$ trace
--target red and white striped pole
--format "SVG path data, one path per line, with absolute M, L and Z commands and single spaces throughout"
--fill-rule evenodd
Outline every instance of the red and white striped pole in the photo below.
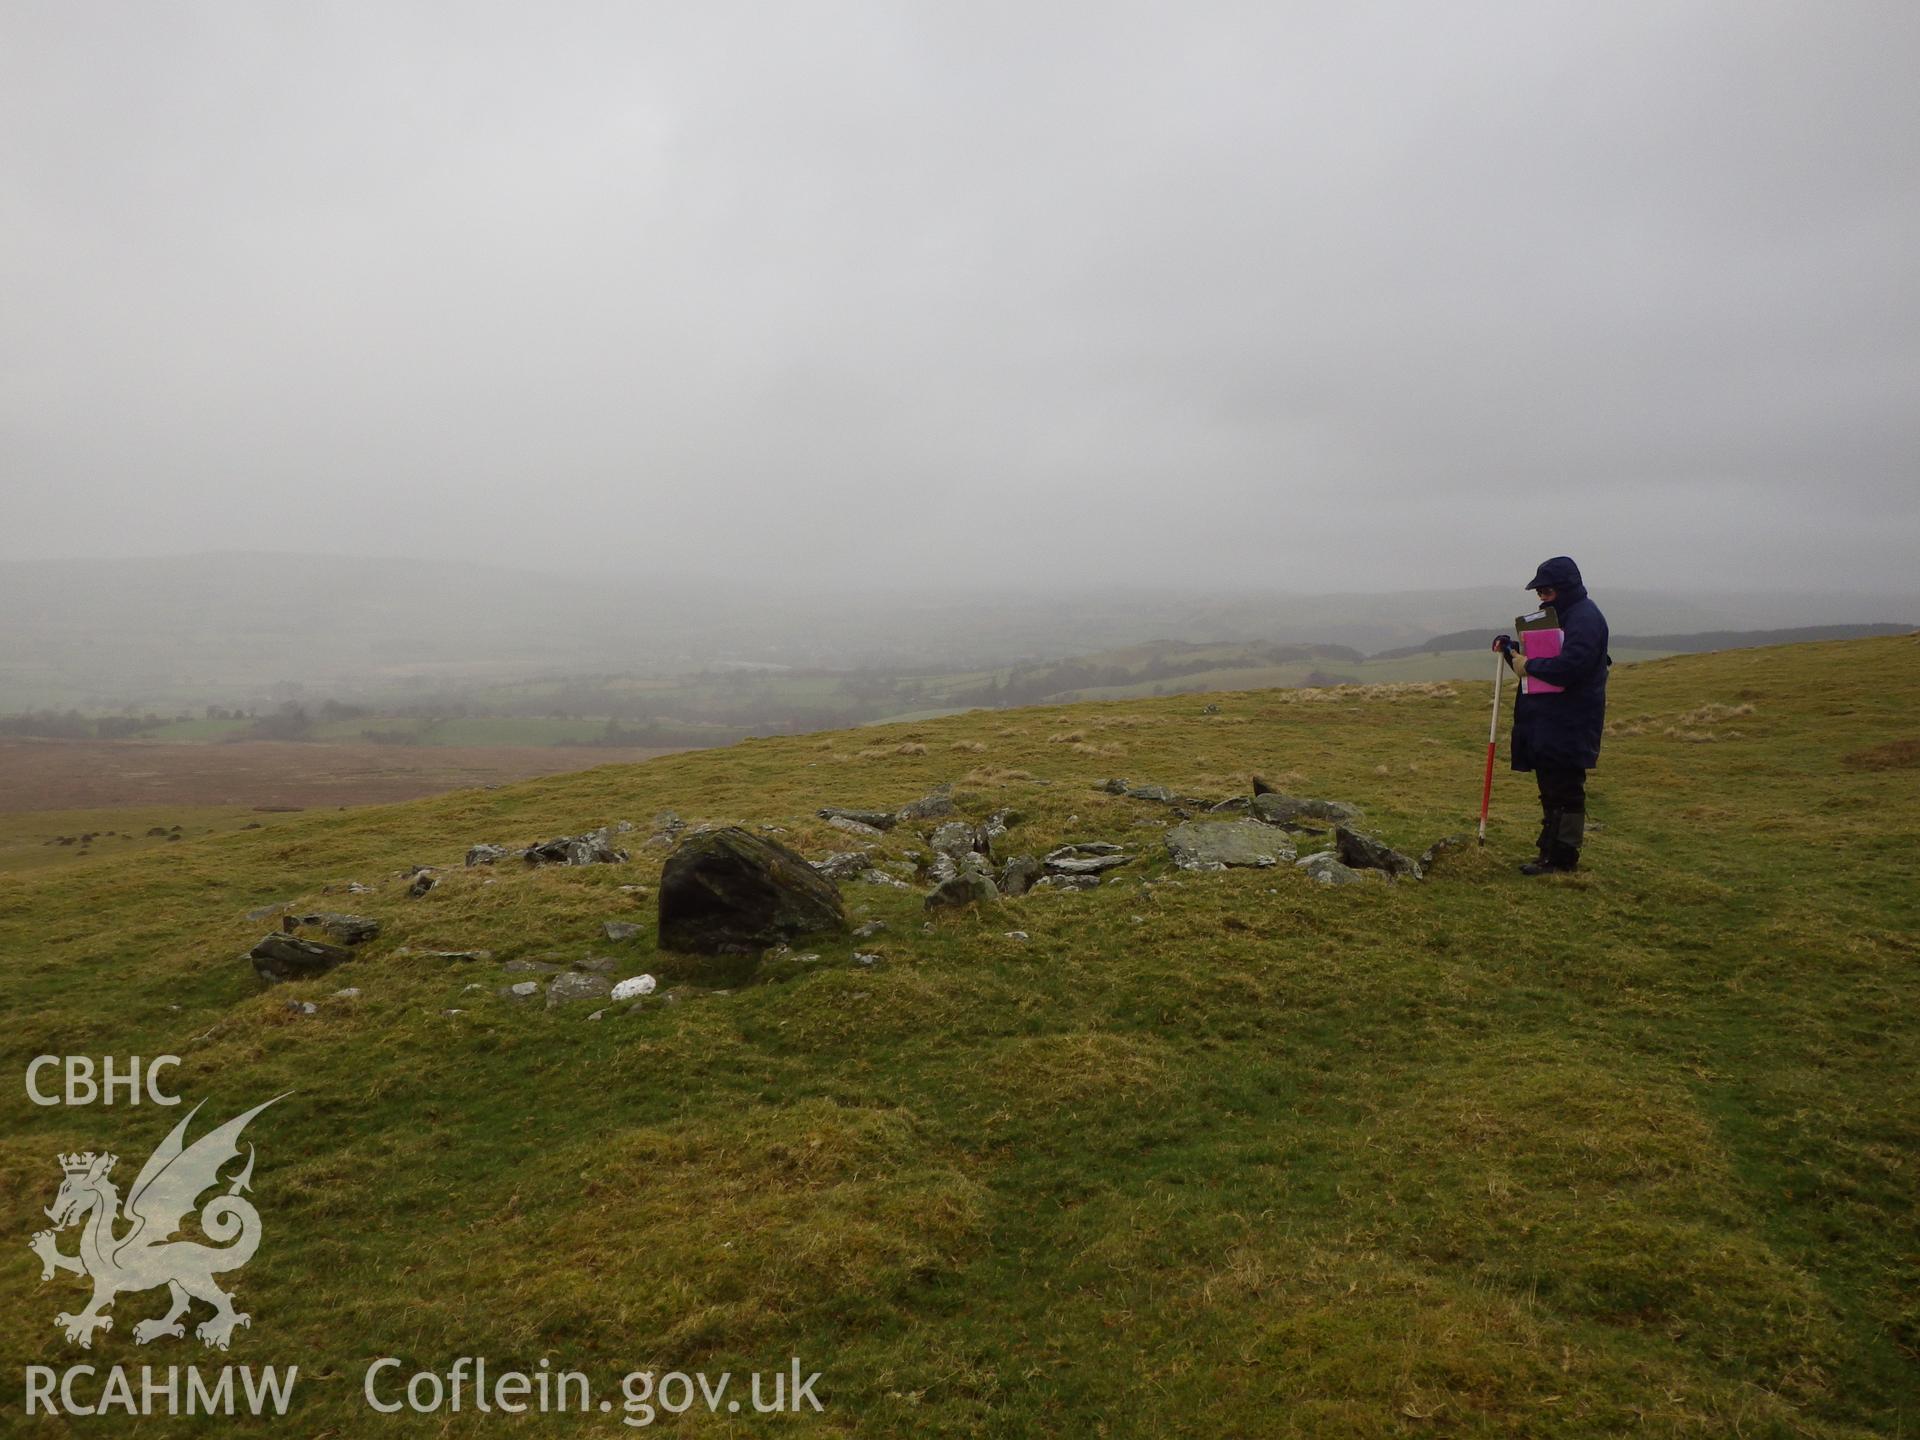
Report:
M 1495 644 L 1496 670 L 1483 785 L 1483 793 L 1479 819 L 1478 843 L 1483 846 L 1485 842 L 1487 816 L 1489 808 L 1495 760 L 1502 677 L 1505 658 Z

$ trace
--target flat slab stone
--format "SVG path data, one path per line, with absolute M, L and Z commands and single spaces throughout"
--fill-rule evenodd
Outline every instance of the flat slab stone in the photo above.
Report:
M 1263 868 L 1293 861 L 1297 850 L 1275 827 L 1251 820 L 1188 821 L 1168 831 L 1164 840 L 1177 867 L 1197 871 L 1215 871 L 1227 868 Z

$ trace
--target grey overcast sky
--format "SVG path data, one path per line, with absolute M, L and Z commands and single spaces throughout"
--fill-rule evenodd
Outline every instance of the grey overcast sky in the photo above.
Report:
M 760 578 L 1128 581 L 1347 590 L 1521 581 L 1536 558 L 1569 550 L 1598 584 L 1874 589 L 1893 573 L 1908 592 L 1920 533 L 1920 6 L 1906 0 L 1551 3 L 690 3 L 0 3 L 1 557 L 160 554 L 243 548 L 483 559 L 546 568 L 751 573 Z

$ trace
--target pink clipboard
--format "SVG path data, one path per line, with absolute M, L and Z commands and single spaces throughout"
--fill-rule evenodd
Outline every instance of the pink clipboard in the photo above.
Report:
M 1557 657 L 1561 652 L 1564 635 L 1552 606 L 1516 618 L 1516 627 L 1524 658 L 1531 660 Z M 1528 675 L 1521 678 L 1522 694 L 1564 693 L 1564 688 Z

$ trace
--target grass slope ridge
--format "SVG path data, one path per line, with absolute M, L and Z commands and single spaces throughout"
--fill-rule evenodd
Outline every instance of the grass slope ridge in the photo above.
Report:
M 36 1053 L 182 1054 L 176 1090 L 222 1117 L 292 1089 L 254 1134 L 263 1246 L 235 1285 L 253 1320 L 226 1361 L 300 1365 L 300 1433 L 445 1434 L 446 1419 L 366 1418 L 359 1377 L 376 1354 L 440 1371 L 461 1354 L 533 1371 L 544 1356 L 610 1386 L 628 1368 L 770 1370 L 794 1354 L 826 1375 L 812 1432 L 870 1435 L 1815 1435 L 1903 1434 L 1920 1421 L 1920 1306 L 1914 1299 L 1920 772 L 1910 745 L 1920 686 L 1913 638 L 1676 657 L 1615 670 L 1612 709 L 1622 722 L 1594 776 L 1588 873 L 1541 883 L 1514 874 L 1534 830 L 1531 780 L 1502 774 L 1489 847 L 1447 857 L 1429 883 L 1318 889 L 1293 870 L 1178 876 L 1160 858 L 1164 809 L 1092 789 L 1107 774 L 1227 795 L 1253 771 L 1366 807 L 1365 827 L 1408 850 L 1466 824 L 1477 801 L 1486 695 L 1445 686 L 1228 693 L 1032 709 L 775 740 L 224 835 L 0 882 L 5 1064 L 17 1075 Z M 888 922 L 873 970 L 834 943 L 799 978 L 663 1003 L 596 1023 L 461 993 L 498 970 L 396 952 L 486 945 L 499 960 L 621 953 L 624 970 L 671 970 L 627 884 L 655 881 L 661 852 L 586 870 L 453 872 L 423 900 L 403 899 L 403 867 L 457 864 L 470 840 L 528 840 L 673 809 L 689 819 L 772 825 L 814 857 L 847 842 L 812 815 L 820 804 L 901 803 L 948 779 L 968 814 L 1016 805 L 1022 850 L 1093 835 L 1135 841 L 1147 859 L 1091 894 L 1050 893 L 924 921 L 918 892 L 848 885 L 850 909 Z M 131 1343 L 158 1295 L 125 1295 L 94 1352 L 67 1347 L 51 1318 L 84 1296 L 70 1276 L 42 1287 L 27 1244 L 58 1181 L 56 1151 L 115 1148 L 136 1166 L 179 1112 L 34 1109 L 16 1088 L 0 1135 L 6 1365 L 219 1363 L 193 1346 Z M 326 901 L 384 919 L 382 938 L 325 982 L 261 992 L 240 954 L 261 928 L 242 912 L 353 879 L 377 893 Z M 516 1434 L 614 1433 L 613 1420 L 526 1416 Z M 9 1434 L 66 1434 L 65 1422 L 25 1421 L 17 1391 L 0 1408 Z M 608 947 L 602 921 L 641 920 L 640 940 Z M 720 1415 L 707 1433 L 765 1433 L 768 1421 Z

